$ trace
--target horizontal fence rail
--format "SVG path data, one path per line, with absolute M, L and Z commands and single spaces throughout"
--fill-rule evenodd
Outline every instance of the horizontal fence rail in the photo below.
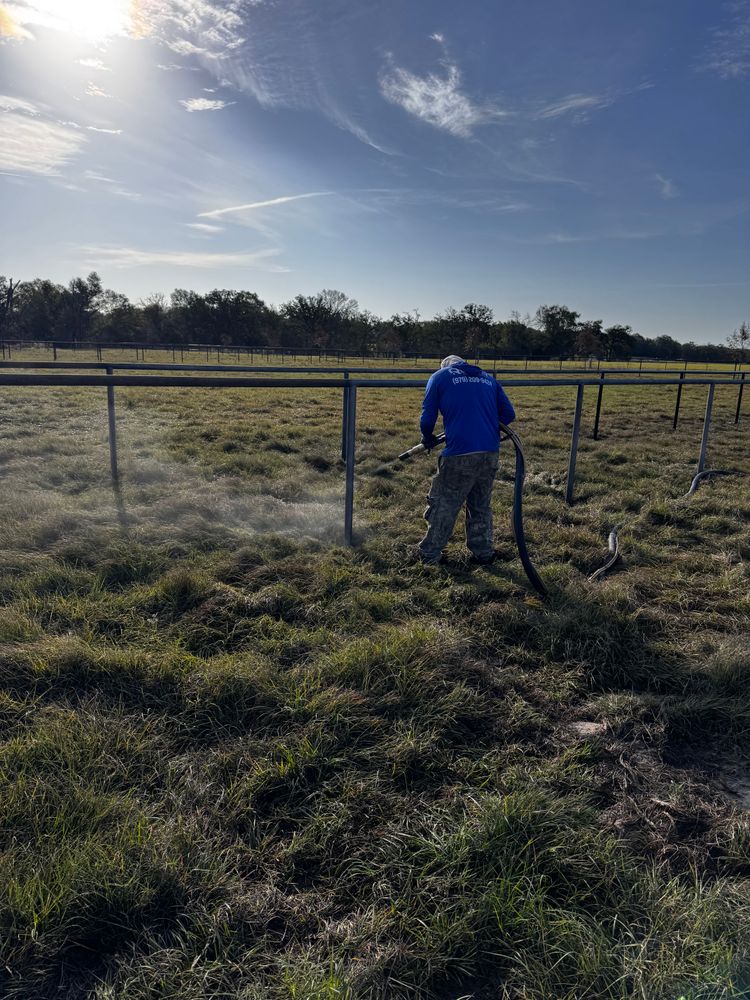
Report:
M 137 375 L 112 375 L 16 374 L 1 372 L 0 385 L 39 385 L 84 386 L 88 385 L 196 387 L 212 387 L 239 388 L 243 387 L 268 388 L 284 387 L 341 388 L 350 385 L 365 388 L 425 388 L 428 379 L 409 379 L 351 378 L 347 379 L 299 378 L 257 378 L 201 376 Z M 737 387 L 737 380 L 730 377 L 720 378 L 701 377 L 681 380 L 673 378 L 622 378 L 612 382 L 612 386 L 638 386 L 645 387 L 657 385 L 727 385 Z M 600 386 L 600 378 L 582 379 L 559 377 L 545 379 L 520 377 L 503 381 L 503 385 L 526 387 L 572 386 Z
M 343 389 L 342 430 L 342 459 L 345 464 L 344 538 L 346 545 L 353 544 L 356 443 L 356 421 L 357 393 L 359 389 L 424 389 L 427 379 L 353 378 L 349 372 L 341 378 L 280 378 L 232 376 L 220 378 L 213 375 L 139 374 L 117 374 L 116 368 L 132 369 L 133 365 L 104 365 L 106 374 L 21 374 L 8 371 L 12 364 L 0 368 L 0 387 L 99 387 L 106 388 L 111 477 L 116 496 L 121 504 L 114 387 L 244 389 Z M 552 387 L 575 387 L 576 391 L 565 498 L 569 505 L 573 500 L 584 391 L 586 387 L 596 387 L 598 391 L 594 438 L 598 435 L 601 411 L 601 396 L 603 381 L 601 377 L 584 379 L 564 377 L 540 378 L 517 377 L 503 381 L 507 387 L 547 388 Z M 610 388 L 630 386 L 678 386 L 678 401 L 685 386 L 707 386 L 708 390 L 704 415 L 697 472 L 704 471 L 716 386 L 737 386 L 739 381 L 730 374 L 723 378 L 688 377 L 681 371 L 679 378 L 657 377 L 632 377 L 617 378 L 608 383 Z M 739 420 L 741 396 L 745 381 L 744 376 L 740 381 L 735 423 Z M 226 370 L 227 366 L 218 366 L 218 370 Z M 173 371 L 175 366 L 163 366 Z M 74 364 L 65 367 L 81 367 Z
M 86 361 L 82 362 L 62 361 L 7 361 L 0 361 L 0 370 L 21 369 L 36 370 L 40 369 L 98 371 L 152 371 L 227 372 L 340 374 L 346 377 L 351 373 L 358 375 L 380 374 L 387 375 L 429 375 L 436 369 L 430 368 L 363 367 L 288 366 L 188 363 L 182 364 L 163 362 L 110 362 Z M 701 375 L 719 377 L 723 375 L 733 380 L 742 379 L 750 372 L 739 369 L 723 372 L 712 369 L 693 369 L 686 373 L 683 369 L 660 369 L 647 372 L 646 376 L 674 375 L 683 378 L 688 374 L 692 377 Z M 600 372 L 598 378 L 603 382 L 611 376 L 633 375 L 633 368 L 611 368 Z M 559 369 L 537 367 L 523 370 L 524 377 L 536 375 L 559 374 Z M 495 375 L 518 375 L 522 370 L 518 368 L 499 368 L 494 366 L 485 370 Z M 562 370 L 567 375 L 589 375 L 593 369 L 583 368 L 567 368 Z M 643 384 L 646 379 L 639 377 L 636 384 Z

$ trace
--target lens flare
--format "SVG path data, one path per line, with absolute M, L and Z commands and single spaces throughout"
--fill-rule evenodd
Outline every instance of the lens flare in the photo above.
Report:
M 99 42 L 115 36 L 132 34 L 137 22 L 143 20 L 138 16 L 140 5 L 136 0 L 28 0 L 6 5 L 18 23 L 51 28 L 92 42 Z

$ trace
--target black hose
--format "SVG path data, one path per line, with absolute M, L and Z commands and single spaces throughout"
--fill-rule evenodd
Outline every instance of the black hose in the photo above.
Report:
M 697 474 L 692 481 L 690 489 L 685 496 L 689 496 L 696 492 L 702 481 L 710 477 L 732 475 L 742 475 L 742 473 L 738 473 L 731 470 L 706 470 Z
M 604 575 L 616 564 L 620 557 L 619 539 L 617 528 L 613 528 L 609 535 L 608 542 L 608 550 L 609 554 L 604 564 L 588 577 L 588 581 L 593 581 Z
M 529 581 L 535 590 L 543 597 L 547 596 L 547 590 L 531 560 L 526 543 L 523 521 L 523 489 L 525 477 L 525 458 L 521 442 L 517 435 L 506 424 L 500 423 L 500 431 L 513 444 L 515 451 L 515 473 L 513 502 L 511 518 L 511 524 L 522 565 Z

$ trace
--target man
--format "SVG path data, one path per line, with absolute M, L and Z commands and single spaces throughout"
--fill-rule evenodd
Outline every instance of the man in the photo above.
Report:
M 499 457 L 499 422 L 507 424 L 515 419 L 515 411 L 508 397 L 493 376 L 455 355 L 450 355 L 441 362 L 441 368 L 430 377 L 426 388 L 420 424 L 423 445 L 430 451 L 438 442 L 433 432 L 439 411 L 442 415 L 447 445 L 438 460 L 438 472 L 433 478 L 424 515 L 429 527 L 419 546 L 419 557 L 424 563 L 435 564 L 443 561 L 442 552 L 452 533 L 461 505 L 466 504 L 466 542 L 475 562 L 486 565 L 494 560 L 491 498 Z

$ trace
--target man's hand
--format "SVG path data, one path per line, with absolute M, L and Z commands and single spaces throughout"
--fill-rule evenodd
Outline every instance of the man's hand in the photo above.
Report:
M 433 432 L 428 435 L 424 435 L 421 439 L 421 443 L 425 450 L 429 452 L 441 442 L 439 440 Z

